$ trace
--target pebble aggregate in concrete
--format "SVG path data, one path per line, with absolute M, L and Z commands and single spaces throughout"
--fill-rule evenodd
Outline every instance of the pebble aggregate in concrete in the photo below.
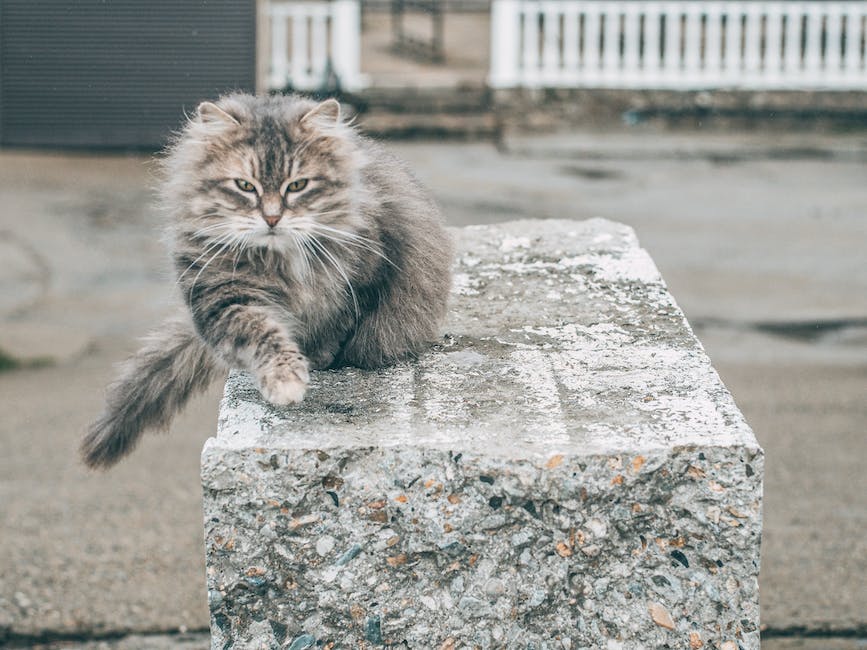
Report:
M 247 376 L 236 372 L 227 383 L 217 434 L 203 450 L 206 545 L 213 648 L 399 647 L 424 648 L 757 648 L 762 452 L 648 257 L 627 227 L 601 220 L 521 222 L 456 230 L 459 248 L 453 304 L 444 341 L 417 362 L 372 372 L 349 369 L 317 374 L 302 406 L 279 410 L 263 402 Z

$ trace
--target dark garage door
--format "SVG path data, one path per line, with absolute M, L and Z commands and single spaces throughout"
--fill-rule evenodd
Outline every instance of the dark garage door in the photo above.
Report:
M 255 70 L 255 0 L 0 0 L 0 143 L 9 145 L 91 147 L 153 147 L 161 145 L 170 131 L 180 126 L 184 111 L 192 111 L 200 100 L 234 89 L 253 91 Z

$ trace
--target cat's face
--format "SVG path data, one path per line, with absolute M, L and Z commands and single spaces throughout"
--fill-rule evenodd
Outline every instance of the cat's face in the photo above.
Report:
M 204 103 L 176 147 L 174 171 L 182 178 L 173 181 L 174 188 L 181 182 L 187 210 L 182 215 L 184 234 L 206 246 L 213 246 L 215 252 L 224 247 L 227 252 L 263 248 L 286 253 L 303 254 L 322 240 L 356 231 L 351 208 L 355 169 L 354 146 L 348 130 L 340 121 L 339 106 L 333 99 L 317 104 L 304 100 L 289 101 L 284 98 L 230 98 L 216 104 Z

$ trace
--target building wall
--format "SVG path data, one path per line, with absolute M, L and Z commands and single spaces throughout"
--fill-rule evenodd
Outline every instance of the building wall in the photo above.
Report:
M 26 146 L 143 148 L 158 147 L 200 101 L 233 89 L 254 91 L 256 75 L 256 0 L 102 0 L 0 0 L 0 144 Z

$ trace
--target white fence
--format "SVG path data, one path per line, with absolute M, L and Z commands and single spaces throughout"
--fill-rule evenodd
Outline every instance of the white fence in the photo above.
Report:
M 289 86 L 301 90 L 317 90 L 329 86 L 329 78 L 338 80 L 341 90 L 357 90 L 364 86 L 364 79 L 360 72 L 360 9 L 358 0 L 335 0 L 328 2 L 281 0 L 270 0 L 265 7 L 270 25 L 270 67 L 268 77 L 268 88 L 276 90 Z
M 488 81 L 492 87 L 593 87 L 694 89 L 707 88 L 856 90 L 867 90 L 867 66 L 865 60 L 867 1 L 809 1 L 699 1 L 493 0 L 491 28 L 491 74 Z

